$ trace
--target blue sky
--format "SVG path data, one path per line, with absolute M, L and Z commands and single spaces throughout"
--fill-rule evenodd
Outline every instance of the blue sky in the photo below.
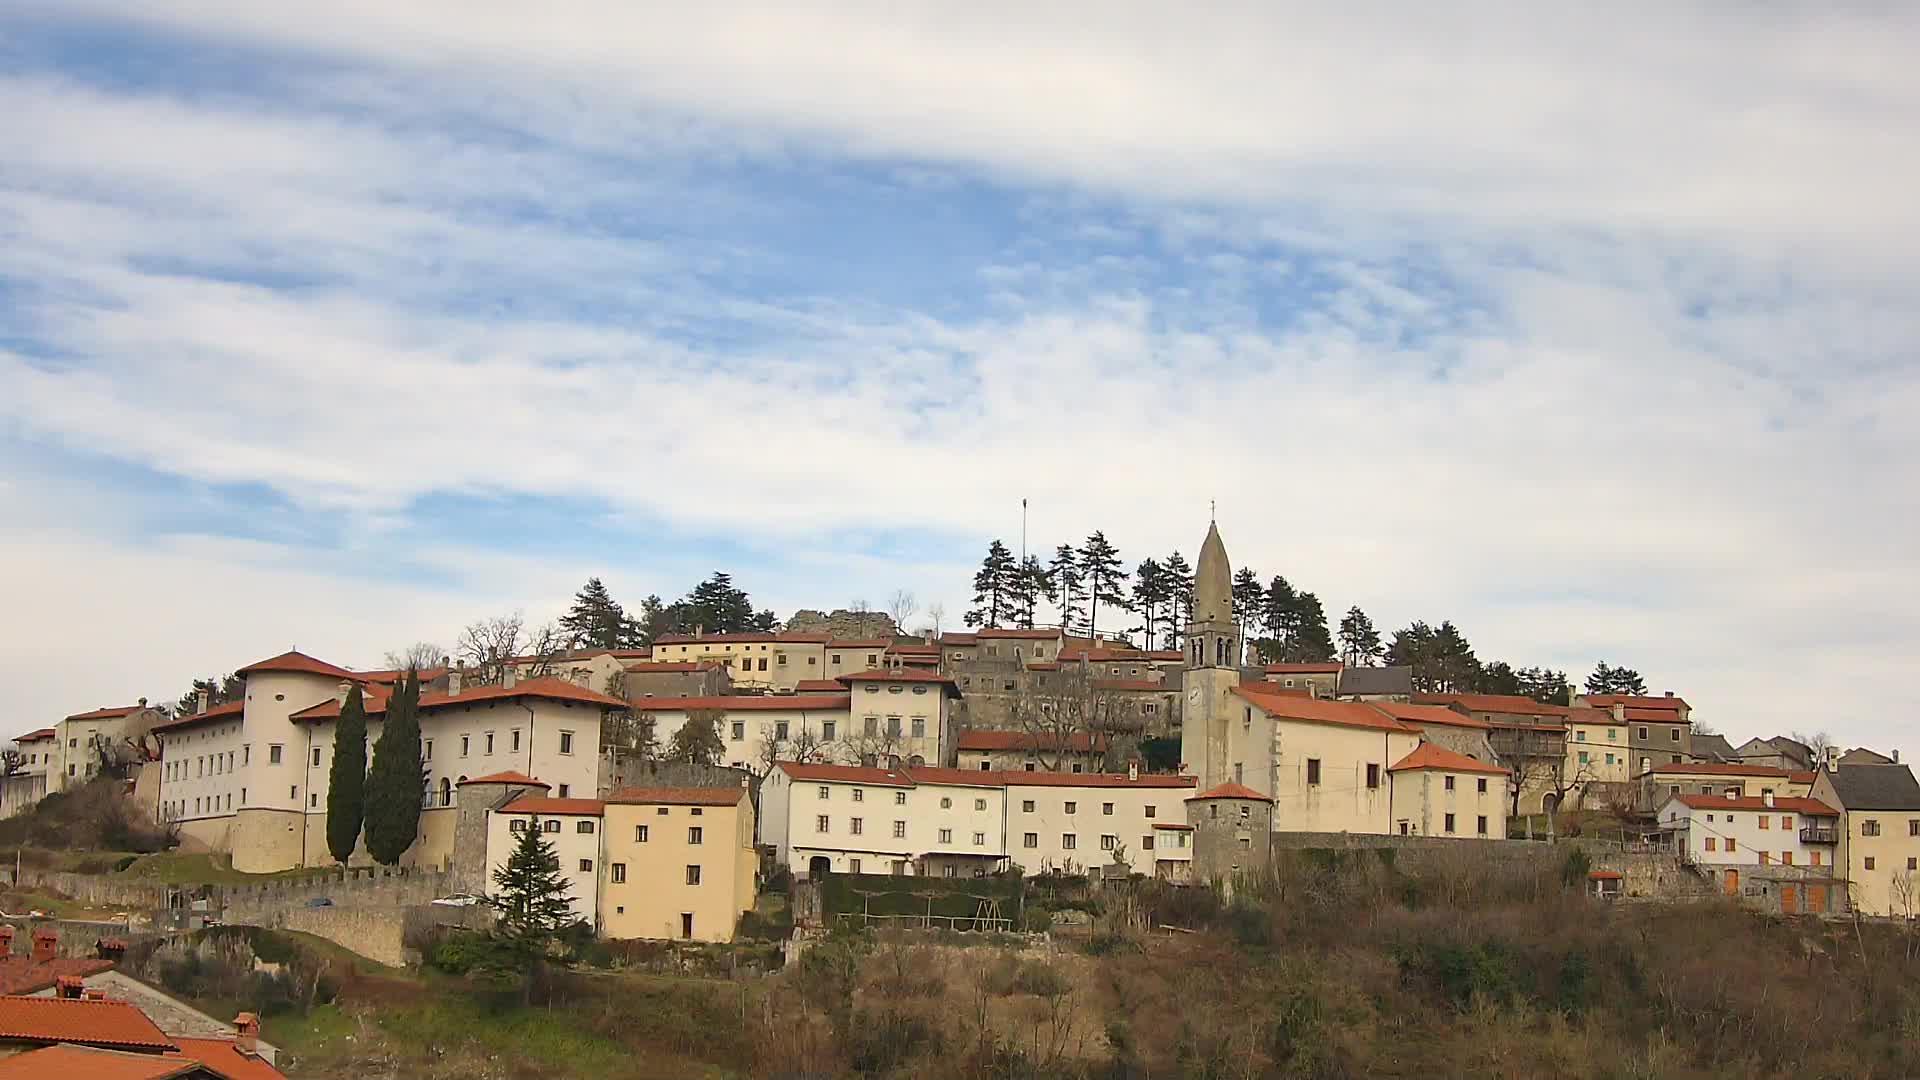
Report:
M 1196 546 L 1213 499 L 1233 558 L 1393 625 L 1452 617 L 1488 657 L 1585 671 L 1599 658 L 1635 666 L 1731 736 L 1827 728 L 1847 742 L 1920 747 L 1888 705 L 1909 691 L 1900 659 L 1920 645 L 1915 414 L 1920 81 L 1905 56 L 1914 17 L 1678 10 L 1623 20 L 1574 5 L 1528 24 L 1497 4 L 1376 18 L 1245 6 L 958 6 L 897 11 L 723 5 L 679 14 L 615 4 L 349 3 L 323 22 L 303 8 L 228 0 L 132 5 L 73 0 L 0 13 L 0 528 L 0 583 L 24 617 L 5 629 L 6 720 L 22 731 L 78 709 L 178 688 L 294 644 L 347 665 L 515 607 L 549 618 L 589 573 L 631 604 L 725 568 L 781 614 L 911 591 L 958 622 L 972 565 L 993 536 L 1017 540 L 1020 497 L 1030 498 L 1035 549 L 1104 529 L 1129 560 Z

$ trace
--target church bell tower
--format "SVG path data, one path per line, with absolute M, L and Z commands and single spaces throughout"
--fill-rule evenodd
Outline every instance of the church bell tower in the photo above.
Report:
M 1186 629 L 1186 663 L 1183 677 L 1182 758 L 1188 771 L 1198 777 L 1200 791 L 1241 778 L 1235 776 L 1231 759 L 1232 689 L 1239 683 L 1242 646 L 1232 604 L 1230 563 L 1216 525 L 1211 522 L 1196 565 L 1193 613 Z

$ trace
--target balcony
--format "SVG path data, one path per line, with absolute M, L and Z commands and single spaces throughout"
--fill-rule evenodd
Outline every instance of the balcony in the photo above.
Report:
M 1800 829 L 1799 835 L 1801 844 L 1837 844 L 1838 838 L 1837 828 L 1832 826 L 1808 826 Z

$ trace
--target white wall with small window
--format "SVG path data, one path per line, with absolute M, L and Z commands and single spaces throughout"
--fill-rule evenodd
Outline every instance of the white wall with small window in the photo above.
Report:
M 494 893 L 494 872 L 504 866 L 525 829 L 536 829 L 553 845 L 568 885 L 569 899 L 576 914 L 598 930 L 600 923 L 599 901 L 601 866 L 605 849 L 603 828 L 604 804 L 596 800 L 524 796 L 487 817 L 487 893 Z
M 1194 793 L 1193 777 L 1144 774 L 1134 778 L 1119 775 L 1006 772 L 1008 857 L 1029 875 L 1050 871 L 1081 872 L 1123 861 L 1135 871 L 1153 874 L 1161 839 L 1157 826 L 1186 826 L 1185 799 Z M 1146 851 L 1150 837 L 1153 851 Z

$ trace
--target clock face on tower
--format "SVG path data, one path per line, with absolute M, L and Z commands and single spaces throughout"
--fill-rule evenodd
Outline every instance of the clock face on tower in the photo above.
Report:
M 1191 708 L 1197 709 L 1200 704 L 1202 695 L 1202 689 L 1198 686 L 1194 686 L 1188 689 L 1188 703 Z

